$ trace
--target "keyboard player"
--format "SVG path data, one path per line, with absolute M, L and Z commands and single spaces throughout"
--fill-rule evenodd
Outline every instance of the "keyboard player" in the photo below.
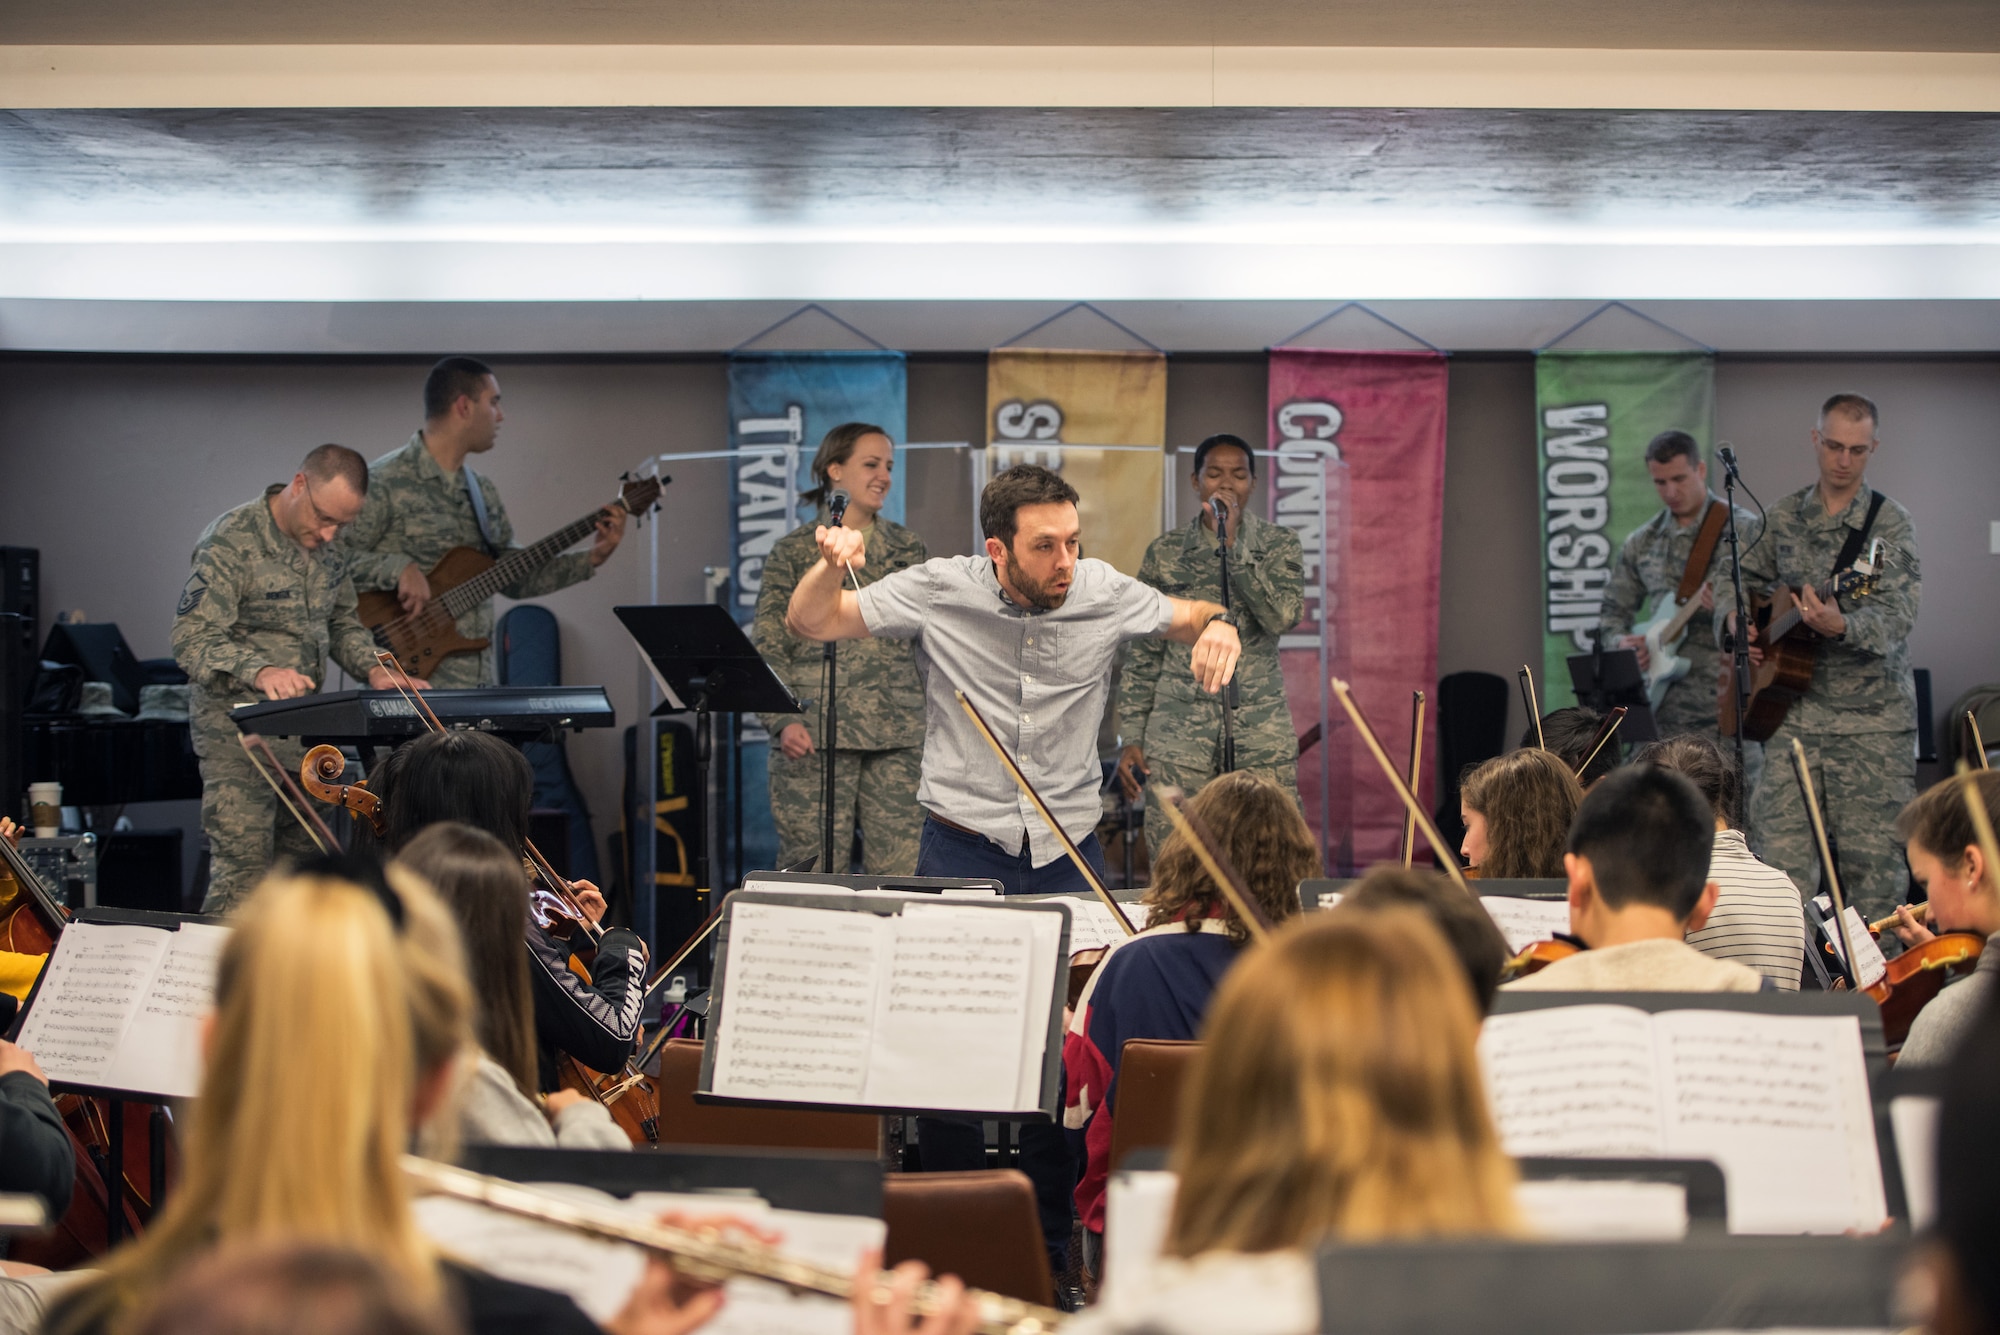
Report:
M 242 750 L 229 707 L 260 699 L 290 699 L 319 691 L 329 654 L 351 675 L 380 690 L 393 686 L 388 673 L 375 663 L 375 642 L 356 617 L 356 590 L 331 542 L 360 513 L 369 482 L 366 464 L 360 453 L 329 443 L 310 451 L 289 483 L 267 487 L 261 496 L 216 518 L 198 538 L 171 632 L 174 655 L 191 680 L 189 721 L 203 779 L 202 823 L 210 845 L 210 880 L 202 911 L 219 914 L 233 908 L 276 861 L 314 852 L 306 833 L 293 822 Z M 281 761 L 295 770 L 302 754 L 298 742 L 270 739 Z

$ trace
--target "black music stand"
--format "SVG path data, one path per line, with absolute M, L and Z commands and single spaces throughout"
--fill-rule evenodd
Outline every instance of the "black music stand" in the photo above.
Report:
M 1635 649 L 1603 649 L 1601 643 L 1595 652 L 1568 656 L 1566 660 L 1575 697 L 1579 703 L 1603 715 L 1615 706 L 1625 706 L 1628 712 L 1619 729 L 1618 740 L 1627 743 L 1644 743 L 1660 739 L 1658 729 Z
M 700 797 L 700 844 L 696 863 L 697 894 L 710 892 L 711 807 L 708 791 L 708 773 L 712 752 L 711 713 L 802 713 L 802 705 L 764 661 L 725 607 L 711 603 L 688 605 L 627 605 L 612 609 L 640 649 L 665 699 L 653 716 L 692 710 L 696 717 L 696 791 Z

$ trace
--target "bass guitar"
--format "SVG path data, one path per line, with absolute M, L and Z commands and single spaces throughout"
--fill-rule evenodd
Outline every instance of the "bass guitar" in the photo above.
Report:
M 395 654 L 413 676 L 425 677 L 448 655 L 483 650 L 491 641 L 464 637 L 458 632 L 456 621 L 500 592 L 533 574 L 591 534 L 602 515 L 616 507 L 640 519 L 657 505 L 664 479 L 654 476 L 634 478 L 625 477 L 617 499 L 530 545 L 510 551 L 497 559 L 472 547 L 451 547 L 427 574 L 433 597 L 415 614 L 404 613 L 395 590 L 365 591 L 358 596 L 357 615 L 379 646 Z
M 1779 729 L 1792 703 L 1810 687 L 1825 641 L 1804 624 L 1801 604 L 1789 588 L 1780 587 L 1767 602 L 1760 602 L 1751 615 L 1759 620 L 1758 644 L 1763 648 L 1763 662 L 1750 666 L 1749 701 L 1744 714 L 1743 734 L 1747 740 L 1765 742 Z M 1864 558 L 1813 590 L 1823 602 L 1837 597 L 1862 598 L 1872 594 L 1881 573 L 1880 540 L 1873 540 Z M 1721 735 L 1727 737 L 1736 731 L 1736 687 L 1733 662 L 1725 664 L 1720 680 L 1719 714 Z

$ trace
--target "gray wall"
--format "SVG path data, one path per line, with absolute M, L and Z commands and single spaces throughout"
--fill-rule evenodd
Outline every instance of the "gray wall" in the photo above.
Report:
M 214 515 L 286 477 L 308 447 L 332 439 L 374 455 L 400 444 L 415 426 L 424 359 L 74 358 L 15 353 L 0 366 L 0 542 L 42 549 L 45 616 L 68 607 L 120 624 L 140 656 L 163 655 L 191 540 Z M 1806 437 L 1817 403 L 1837 389 L 1861 389 L 1883 404 L 1885 445 L 1870 475 L 1914 512 L 1925 561 L 1925 611 L 1913 639 L 1915 662 L 1934 671 L 1939 709 L 1971 683 L 2000 679 L 1992 609 L 2000 604 L 2000 558 L 1987 553 L 1987 524 L 2000 516 L 2000 383 L 1993 360 L 1724 358 L 1717 373 L 1719 430 L 1737 445 L 1747 474 L 1767 503 L 1814 478 Z M 480 464 L 497 479 L 524 541 L 561 526 L 611 494 L 617 474 L 655 452 L 716 449 L 726 442 L 724 367 L 708 358 L 499 361 L 507 416 L 499 447 Z M 1506 673 L 1537 655 L 1537 531 L 1531 363 L 1525 356 L 1459 357 L 1452 366 L 1439 670 L 1477 669 Z M 625 723 L 642 701 L 643 678 L 610 607 L 649 598 L 651 544 L 658 541 L 661 601 L 698 601 L 702 566 L 728 561 L 719 463 L 678 465 L 658 525 L 636 530 L 598 578 L 543 600 L 561 618 L 568 679 L 606 684 Z M 1265 405 L 1262 358 L 1237 353 L 1175 356 L 1169 378 L 1169 439 L 1183 445 L 1219 429 L 1256 436 Z M 915 356 L 909 374 L 912 440 L 972 440 L 983 430 L 985 370 L 981 353 Z M 969 550 L 972 518 L 964 459 L 943 453 L 914 461 L 904 478 L 910 519 L 938 554 Z M 615 736 L 593 732 L 571 742 L 572 761 L 604 835 L 615 827 L 620 772 Z

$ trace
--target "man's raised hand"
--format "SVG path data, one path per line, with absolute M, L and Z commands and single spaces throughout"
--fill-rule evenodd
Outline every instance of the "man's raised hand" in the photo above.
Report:
M 835 569 L 860 568 L 865 565 L 865 551 L 866 535 L 864 531 L 842 527 L 819 526 L 815 534 L 821 557 Z

